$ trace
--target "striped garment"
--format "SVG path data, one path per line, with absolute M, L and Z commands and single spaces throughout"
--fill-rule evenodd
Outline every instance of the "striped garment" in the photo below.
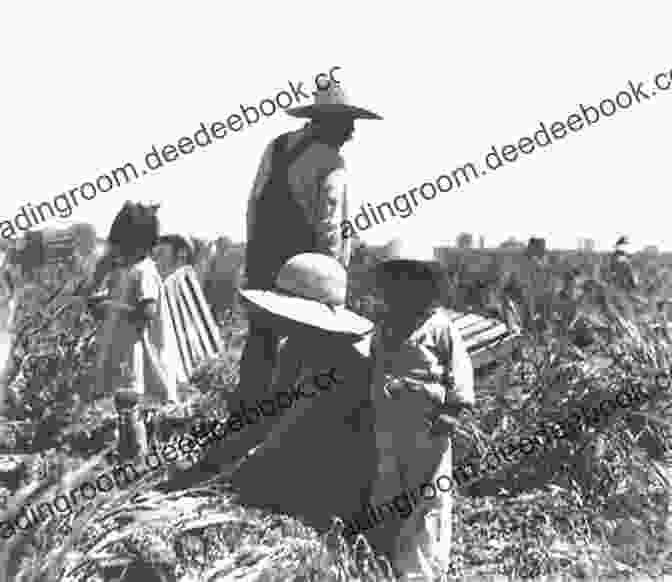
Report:
M 214 356 L 220 351 L 221 345 L 220 333 L 205 299 L 195 271 L 191 266 L 185 266 L 180 268 L 164 280 L 169 313 L 177 339 L 177 347 L 179 354 L 179 363 L 177 377 L 179 383 L 187 382 L 200 362 Z

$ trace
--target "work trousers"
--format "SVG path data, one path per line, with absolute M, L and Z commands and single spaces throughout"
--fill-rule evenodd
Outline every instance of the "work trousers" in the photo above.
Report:
M 379 541 L 378 547 L 386 548 L 392 564 L 404 581 L 432 582 L 444 579 L 449 564 L 451 537 L 452 492 L 449 486 L 452 470 L 452 446 L 450 436 L 431 434 L 430 427 L 434 404 L 423 391 L 403 390 L 389 394 L 382 383 L 372 387 L 374 400 L 376 443 L 379 457 L 378 476 L 372 488 L 372 505 L 376 507 L 391 502 L 395 497 L 408 493 L 414 504 L 412 513 L 405 519 L 386 518 L 372 533 Z
M 277 362 L 280 337 L 273 328 L 269 317 L 264 312 L 254 312 L 249 314 L 249 322 L 248 335 L 240 362 L 239 381 L 234 400 L 233 409 L 243 401 L 250 403 L 262 398 L 270 389 Z

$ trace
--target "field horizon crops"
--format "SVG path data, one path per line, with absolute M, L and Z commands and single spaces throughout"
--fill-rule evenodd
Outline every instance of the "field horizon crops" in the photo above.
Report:
M 528 455 L 458 492 L 455 506 L 452 575 L 455 580 L 525 579 L 616 580 L 672 573 L 672 531 L 668 523 L 671 395 L 660 390 L 646 406 L 610 416 L 594 426 L 583 427 L 543 456 Z M 170 486 L 195 460 L 184 460 L 181 467 L 163 470 L 94 500 L 63 519 L 50 521 L 0 544 L 0 581 L 175 580 L 234 580 L 392 580 L 363 542 L 349 547 L 335 525 L 331 534 L 320 536 L 296 520 L 239 506 L 222 479 L 170 492 Z M 537 424 L 554 422 L 575 408 L 589 406 L 631 385 L 645 385 L 656 370 L 669 371 L 672 353 L 665 302 L 672 294 L 668 267 L 652 258 L 636 258 L 635 265 L 641 283 L 633 294 L 615 288 L 604 275 L 602 259 L 562 256 L 546 268 L 551 275 L 545 288 L 522 287 L 517 296 L 507 284 L 514 267 L 502 260 L 496 270 L 484 260 L 471 271 L 447 267 L 443 297 L 454 308 L 505 317 L 509 298 L 526 327 L 520 345 L 509 360 L 477 377 L 477 411 L 463 422 L 455 447 L 456 463 L 468 456 L 483 458 L 497 442 L 530 432 Z M 1 521 L 6 521 L 27 503 L 39 503 L 114 464 L 114 415 L 108 397 L 91 390 L 96 321 L 82 304 L 45 303 L 56 287 L 83 274 L 74 270 L 43 286 L 21 313 L 12 354 L 15 364 L 8 417 L 33 427 L 31 465 L 23 475 L 4 471 L 5 492 L 12 495 Z M 236 386 L 238 361 L 246 330 L 244 315 L 233 304 L 221 326 L 225 348 L 217 358 L 203 363 L 183 392 L 184 402 L 177 408 L 152 410 L 160 439 L 170 439 L 213 417 L 225 418 L 228 398 Z M 360 256 L 351 269 L 350 305 L 374 319 L 381 312 L 364 269 L 376 258 Z M 579 270 L 575 295 L 562 294 L 562 274 L 572 267 Z M 525 318 L 533 298 L 542 316 Z

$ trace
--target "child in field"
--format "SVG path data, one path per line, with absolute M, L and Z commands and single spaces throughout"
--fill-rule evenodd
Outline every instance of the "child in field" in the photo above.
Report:
M 472 364 L 462 339 L 450 323 L 447 313 L 436 304 L 439 296 L 438 270 L 430 253 L 410 253 L 399 240 L 387 247 L 387 257 L 376 270 L 377 283 L 387 307 L 387 313 L 376 327 L 372 341 L 373 372 L 372 391 L 376 438 L 379 460 L 378 476 L 373 485 L 371 504 L 375 507 L 392 501 L 405 493 L 415 492 L 416 505 L 407 519 L 387 519 L 368 533 L 374 546 L 386 553 L 403 580 L 441 580 L 448 567 L 451 537 L 452 492 L 444 487 L 452 473 L 451 435 L 456 418 L 462 408 L 472 405 L 474 401 Z M 417 493 L 424 483 L 434 484 L 442 474 L 448 478 L 440 481 L 442 490 L 435 486 L 432 498 L 429 486 Z
M 174 367 L 166 365 L 166 348 L 171 330 L 162 280 L 151 254 L 159 236 L 159 223 L 156 214 L 157 207 L 127 202 L 113 223 L 108 240 L 113 250 L 109 263 L 118 265 L 110 290 L 110 300 L 102 302 L 106 312 L 100 344 L 98 376 L 98 386 L 103 394 L 109 394 L 122 385 L 133 388 L 148 399 L 163 401 L 170 400 L 177 401 Z M 125 366 L 132 372 L 132 378 L 123 378 L 122 370 Z

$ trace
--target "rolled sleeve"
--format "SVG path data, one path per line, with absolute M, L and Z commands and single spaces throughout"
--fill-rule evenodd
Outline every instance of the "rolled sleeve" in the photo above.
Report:
M 349 265 L 351 252 L 351 239 L 341 237 L 341 222 L 348 219 L 346 173 L 344 169 L 340 168 L 327 174 L 320 185 L 316 213 L 316 222 L 315 227 L 317 235 L 317 251 L 336 257 L 346 269 Z

